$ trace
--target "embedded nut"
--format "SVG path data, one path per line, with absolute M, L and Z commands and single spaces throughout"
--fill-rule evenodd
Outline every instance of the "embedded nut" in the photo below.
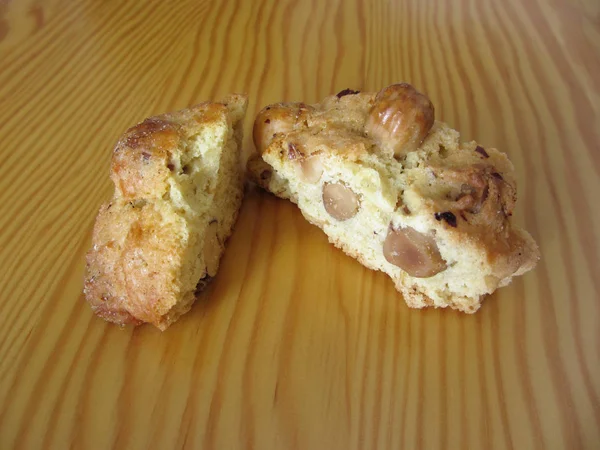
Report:
M 358 196 L 348 187 L 340 183 L 328 183 L 323 186 L 323 201 L 326 211 L 334 218 L 341 221 L 349 219 L 355 216 L 360 206 Z
M 218 222 L 215 220 L 208 224 L 205 234 L 203 251 L 206 268 L 206 273 L 211 277 L 215 276 L 217 272 L 222 248 L 218 236 Z
M 253 138 L 255 146 L 260 153 L 264 152 L 272 142 L 276 135 L 282 135 L 291 132 L 297 123 L 299 123 L 305 119 L 313 108 L 311 106 L 300 103 L 282 104 L 271 105 L 265 108 L 257 115 L 253 129 Z
M 434 108 L 428 97 L 418 91 L 412 86 L 406 83 L 392 85 L 379 92 L 371 109 L 365 125 L 365 132 L 375 139 L 391 156 L 400 157 L 418 148 L 426 137 L 434 123 Z
M 293 129 L 294 121 L 294 116 L 289 108 L 279 105 L 273 105 L 262 110 L 258 115 L 255 121 L 253 129 L 253 138 L 256 149 L 261 153 L 269 146 L 276 134 L 281 133 L 287 133 Z
M 311 156 L 303 160 L 300 164 L 301 173 L 304 180 L 309 183 L 317 183 L 320 179 L 324 170 L 322 161 L 319 156 L 315 155 L 316 156 Z
M 409 226 L 405 228 L 396 229 L 390 228 L 384 242 L 383 251 L 385 259 L 390 263 L 400 268 L 413 277 L 420 278 L 427 278 L 433 276 L 447 268 L 446 264 L 441 256 L 435 240 L 431 237 L 417 231 Z

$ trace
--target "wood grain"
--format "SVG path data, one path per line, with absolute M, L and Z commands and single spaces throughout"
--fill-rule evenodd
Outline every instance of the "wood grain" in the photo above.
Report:
M 597 0 L 360 0 L 304 1 L 282 0 L 182 1 L 0 0 L 0 449 L 50 448 L 359 449 L 591 449 L 600 446 L 600 85 L 600 5 Z M 81 296 L 84 258 L 98 205 L 111 194 L 108 167 L 112 145 L 124 130 L 144 117 L 239 91 L 251 95 L 250 117 L 266 104 L 282 100 L 314 101 L 348 87 L 371 91 L 400 80 L 411 82 L 432 97 L 438 117 L 462 131 L 464 137 L 507 151 L 517 167 L 520 195 L 515 221 L 529 229 L 540 244 L 543 258 L 536 270 L 489 298 L 477 315 L 467 316 L 453 311 L 409 311 L 387 277 L 367 270 L 329 245 L 322 232 L 306 223 L 293 205 L 255 190 L 249 191 L 218 277 L 189 314 L 163 334 L 151 328 L 120 329 L 95 318 Z M 245 150 L 251 150 L 250 119 L 246 122 Z

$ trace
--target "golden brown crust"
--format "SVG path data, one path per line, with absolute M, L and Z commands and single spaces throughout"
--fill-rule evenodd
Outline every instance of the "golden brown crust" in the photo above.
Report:
M 137 207 L 131 204 L 114 204 L 109 203 L 101 208 L 97 218 L 93 237 L 94 247 L 87 255 L 87 275 L 85 283 L 85 291 L 87 299 L 95 312 L 106 320 L 121 324 L 138 324 L 143 322 L 162 323 L 162 318 L 177 302 L 177 277 L 185 252 L 181 242 L 173 232 L 178 230 L 177 225 L 169 226 L 163 225 L 163 216 L 150 204 Z
M 114 149 L 111 165 L 111 177 L 116 188 L 124 199 L 153 196 L 157 192 L 164 192 L 170 170 L 169 162 L 170 150 L 178 147 L 182 139 L 180 125 L 165 118 L 150 118 L 129 129 L 117 143 Z
M 205 127 L 221 125 L 226 125 L 228 121 L 228 104 L 240 100 L 233 97 L 221 103 L 203 103 L 187 109 L 154 117 L 149 118 L 127 130 L 117 143 L 114 149 L 111 166 L 111 178 L 115 186 L 116 194 L 126 200 L 136 198 L 144 198 L 162 196 L 166 189 L 167 180 L 173 171 L 185 169 L 177 166 L 172 160 L 173 152 L 179 151 L 181 145 Z
M 308 105 L 304 103 L 280 103 L 267 106 L 260 111 L 255 120 L 253 137 L 255 145 L 259 153 L 267 151 L 275 151 L 273 147 L 279 147 L 283 141 L 290 142 L 292 136 L 297 138 L 299 146 L 311 152 L 321 142 L 328 149 L 357 157 L 362 153 L 369 153 L 372 142 L 363 136 L 363 131 L 367 114 L 372 105 L 375 95 L 371 93 L 358 93 L 341 97 L 333 96 L 328 97 L 320 103 L 315 105 Z M 367 146 L 359 146 L 355 147 L 356 140 L 362 136 Z M 344 137 L 345 132 L 349 133 L 345 142 L 338 142 Z M 345 144 L 349 144 L 351 148 L 346 149 Z
M 190 148 L 193 138 L 204 130 L 215 130 L 216 135 L 233 136 L 231 129 L 243 116 L 247 103 L 246 96 L 234 95 L 220 103 L 204 103 L 185 110 L 150 118 L 127 130 L 114 148 L 111 167 L 111 178 L 115 186 L 113 200 L 100 208 L 93 231 L 93 246 L 86 256 L 87 270 L 84 288 L 85 295 L 95 313 L 106 320 L 122 325 L 149 322 L 163 330 L 190 308 L 194 299 L 193 292 L 197 278 L 193 282 L 192 290 L 186 287 L 192 274 L 189 262 L 198 259 L 197 248 L 204 248 L 197 230 L 204 230 L 203 218 L 183 208 L 189 205 L 177 197 L 176 187 L 183 189 L 195 182 L 193 190 L 195 196 L 204 181 L 201 173 L 195 173 L 193 179 L 186 176 L 190 170 L 197 170 Z M 237 170 L 230 175 L 237 178 L 229 191 L 235 198 L 228 203 L 229 216 L 223 218 L 224 223 L 219 236 L 222 244 L 231 231 L 241 199 L 241 172 Z M 231 160 L 239 161 L 237 153 Z

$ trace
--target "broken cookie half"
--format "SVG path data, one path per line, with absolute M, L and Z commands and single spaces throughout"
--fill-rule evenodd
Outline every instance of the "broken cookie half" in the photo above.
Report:
M 84 293 L 95 313 L 106 320 L 123 325 L 148 322 L 163 330 L 189 310 L 195 299 L 195 295 L 217 272 L 226 240 L 232 231 L 243 197 L 243 172 L 240 165 L 243 120 L 247 106 L 247 97 L 234 94 L 221 102 L 200 104 L 191 108 L 150 118 L 128 130 L 115 146 L 112 158 L 111 175 L 115 188 L 112 200 L 101 207 L 94 228 L 92 249 L 88 252 Z
M 534 267 L 539 257 L 537 245 L 527 232 L 512 225 L 510 220 L 517 199 L 513 166 L 505 154 L 491 148 L 485 149 L 473 142 L 462 143 L 458 132 L 434 118 L 434 108 L 429 99 L 410 85 L 403 83 L 390 86 L 377 93 L 363 93 L 347 90 L 326 98 L 319 104 L 281 103 L 268 106 L 259 113 L 254 124 L 254 141 L 257 151 L 248 161 L 249 172 L 256 183 L 272 193 L 297 203 L 307 220 L 323 229 L 331 242 L 370 269 L 388 273 L 410 307 L 449 307 L 472 314 L 479 308 L 482 298 Z

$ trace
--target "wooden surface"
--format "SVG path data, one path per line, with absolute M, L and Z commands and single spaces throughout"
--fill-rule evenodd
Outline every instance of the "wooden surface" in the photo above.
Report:
M 600 449 L 600 146 L 600 3 L 596 0 L 372 0 L 298 1 L 287 0 L 185 1 L 0 0 L 0 449 L 26 448 L 381 449 Z M 450 311 L 410 311 L 385 275 L 369 271 L 328 244 L 323 234 L 304 220 L 294 205 L 254 190 L 248 194 L 217 279 L 188 315 L 163 334 L 148 326 L 122 330 L 93 317 L 81 294 L 84 260 L 97 207 L 112 193 L 107 173 L 112 146 L 124 129 L 147 116 L 237 91 L 251 95 L 245 150 L 251 150 L 249 131 L 253 115 L 265 104 L 281 100 L 313 101 L 348 87 L 372 91 L 401 79 L 412 83 L 432 97 L 439 118 L 462 130 L 464 137 L 508 152 L 516 166 L 521 191 L 515 220 L 539 241 L 543 257 L 537 269 L 488 299 L 478 314 L 470 316 Z

